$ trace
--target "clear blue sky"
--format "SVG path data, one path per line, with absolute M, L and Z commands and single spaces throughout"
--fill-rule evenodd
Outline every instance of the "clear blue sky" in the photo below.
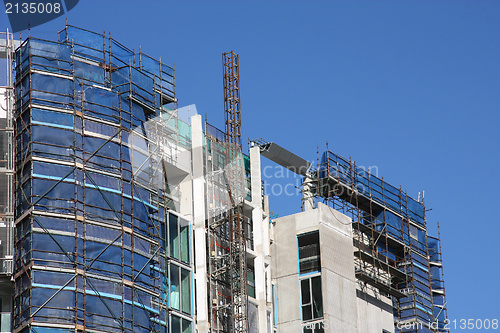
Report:
M 377 167 L 378 174 L 394 185 L 400 185 L 416 198 L 418 191 L 425 190 L 429 232 L 436 233 L 436 221 L 440 221 L 449 319 L 500 319 L 500 292 L 497 283 L 500 272 L 498 249 L 500 230 L 499 205 L 500 173 L 500 1 L 191 1 L 103 1 L 83 0 L 67 15 L 70 24 L 99 32 L 104 30 L 129 48 L 142 47 L 143 52 L 176 66 L 177 92 L 181 105 L 196 104 L 199 113 L 208 115 L 209 122 L 223 128 L 222 68 L 221 52 L 232 50 L 240 54 L 244 140 L 259 137 L 279 143 L 306 159 L 315 161 L 317 146 L 323 151 L 327 140 L 333 152 L 354 158 L 360 165 Z M 281 216 L 298 211 L 300 207 L 296 199 L 271 197 L 272 211 Z M 55 39 L 55 31 L 64 28 L 64 17 L 33 29 L 33 35 Z M 2 11 L 0 20 L 3 31 L 8 25 L 6 15 Z

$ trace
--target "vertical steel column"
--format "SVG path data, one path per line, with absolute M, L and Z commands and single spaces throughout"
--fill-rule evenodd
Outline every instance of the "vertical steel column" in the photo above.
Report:
M 232 51 L 223 53 L 223 75 L 224 97 L 225 121 L 225 141 L 231 144 L 241 147 L 242 143 L 241 138 L 241 116 L 240 93 L 239 66 L 239 56 Z
M 235 193 L 232 191 L 241 180 L 241 175 L 237 172 L 238 168 L 238 155 L 240 154 L 242 142 L 241 135 L 241 116 L 240 93 L 239 68 L 239 56 L 232 51 L 223 53 L 223 76 L 225 120 L 225 138 L 229 158 L 228 165 L 229 172 L 228 187 L 229 196 L 231 201 L 231 208 L 229 209 L 230 263 L 231 291 L 231 305 L 233 321 L 233 332 L 248 332 L 248 310 L 246 247 L 244 231 L 244 220 L 240 203 L 235 201 Z

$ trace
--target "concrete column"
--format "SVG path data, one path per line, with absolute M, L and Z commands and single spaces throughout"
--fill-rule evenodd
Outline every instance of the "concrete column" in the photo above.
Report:
M 312 185 L 311 184 L 311 177 L 308 175 L 306 175 L 303 182 L 302 187 L 303 194 L 304 211 L 306 211 L 314 209 L 314 196 L 311 190 Z
M 193 192 L 192 179 L 189 174 L 181 180 L 179 184 L 180 190 L 181 195 L 178 210 L 181 215 L 188 217 L 192 217 L 193 205 L 193 199 L 192 194 Z
M 192 131 L 192 169 L 193 209 L 193 222 L 195 247 L 195 275 L 197 332 L 202 333 L 207 333 L 209 330 L 209 322 L 207 296 L 207 274 L 206 251 L 205 214 L 205 183 L 204 174 L 203 141 L 204 139 L 202 127 L 202 120 L 201 115 L 196 115 L 191 117 Z
M 250 163 L 252 195 L 252 203 L 262 208 L 262 194 L 261 187 L 262 183 L 261 172 L 260 149 L 258 146 L 253 146 L 255 147 L 250 148 Z
M 269 206 L 269 198 L 266 194 L 266 196 L 264 196 L 264 209 L 263 214 L 264 212 L 265 217 L 262 224 L 263 228 L 263 239 L 266 240 L 262 245 L 262 249 L 263 253 L 266 257 L 271 255 L 270 246 L 270 227 Z
M 267 218 L 264 219 L 262 190 L 261 189 L 261 175 L 260 152 L 260 148 L 256 146 L 250 149 L 251 187 L 252 185 L 252 209 L 253 233 L 254 247 L 256 255 L 254 260 L 255 278 L 255 286 L 256 298 L 258 305 L 258 314 L 259 332 L 267 332 L 267 303 L 266 286 L 267 282 L 265 273 L 266 269 L 265 261 L 266 254 L 269 250 L 268 225 Z

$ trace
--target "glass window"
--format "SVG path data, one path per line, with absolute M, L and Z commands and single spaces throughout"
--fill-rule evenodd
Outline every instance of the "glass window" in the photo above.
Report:
M 248 267 L 247 274 L 247 284 L 248 296 L 255 298 L 255 281 L 254 268 L 252 267 Z
M 179 223 L 180 229 L 180 258 L 182 262 L 189 263 L 190 261 L 190 251 L 189 240 L 190 242 L 189 235 L 189 223 L 188 221 L 181 218 Z
M 324 325 L 323 321 L 319 321 L 315 322 L 309 323 L 303 326 L 303 328 L 302 332 L 305 333 L 324 333 Z
M 191 276 L 191 271 L 178 266 L 174 264 L 170 264 L 170 291 L 169 306 L 173 309 L 183 312 L 187 314 L 192 314 L 192 305 L 191 299 L 192 295 Z
M 182 322 L 182 333 L 187 333 L 192 332 L 192 326 L 190 321 L 183 319 Z
M 171 333 L 191 333 L 192 331 L 192 322 L 183 318 L 181 318 L 175 315 L 171 315 L 171 323 L 169 331 Z
M 170 256 L 176 259 L 180 259 L 179 256 L 179 245 L 178 224 L 178 219 L 176 215 L 170 214 L 169 215 L 169 236 L 170 244 L 169 242 L 170 248 Z
M 322 294 L 321 277 L 322 276 L 318 276 L 311 279 L 312 295 L 312 301 L 313 317 L 316 318 L 322 318 L 323 316 Z
M 181 269 L 181 282 L 182 304 L 182 311 L 189 314 L 191 313 L 191 276 L 190 271 L 183 269 Z
M 418 239 L 418 229 L 414 226 L 410 224 L 410 234 L 411 238 L 416 239 Z
M 167 230 L 165 223 L 161 223 L 160 227 L 161 229 L 161 242 L 162 250 L 166 250 L 167 245 L 166 243 L 167 237 L 167 233 L 166 228 Z
M 310 286 L 310 279 L 304 279 L 306 280 L 301 280 L 301 293 L 302 315 L 302 319 L 303 321 L 307 321 L 312 319 L 312 315 L 310 293 L 311 293 Z
M 187 264 L 191 264 L 190 244 L 191 234 L 190 226 L 190 222 L 171 213 L 168 213 L 168 235 L 169 243 L 168 241 L 169 253 L 170 257 L 174 258 L 183 262 Z
M 177 310 L 180 310 L 180 299 L 179 295 L 180 291 L 179 276 L 179 267 L 175 265 L 170 265 L 170 307 Z
M 302 314 L 302 321 L 308 321 L 318 319 L 323 317 L 322 293 L 321 282 L 321 276 L 315 276 L 310 278 L 304 279 L 300 281 L 301 302 Z
M 314 232 L 305 234 L 298 236 L 298 244 L 299 266 L 299 273 L 301 274 L 317 272 L 321 272 L 320 258 L 319 235 L 319 231 Z
M 181 332 L 181 318 L 173 315 L 171 317 L 171 321 L 170 332 L 173 333 Z

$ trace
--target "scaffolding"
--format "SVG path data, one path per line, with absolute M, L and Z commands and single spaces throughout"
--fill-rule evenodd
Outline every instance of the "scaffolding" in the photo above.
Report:
M 433 301 L 433 306 L 434 316 L 438 323 L 445 323 L 447 316 L 446 299 L 444 281 L 444 273 L 442 263 L 442 258 L 439 223 L 438 224 L 438 237 L 428 237 L 429 251 L 429 258 L 431 281 L 431 286 Z
M 0 141 L 0 273 L 4 278 L 9 279 L 12 273 L 13 244 L 14 200 L 14 192 L 13 188 L 14 182 L 14 131 L 13 122 L 14 92 L 12 85 L 14 46 L 13 34 L 8 32 L 0 33 Z
M 312 170 L 305 176 L 303 184 L 303 208 L 307 200 L 320 201 L 349 216 L 352 220 L 355 267 L 355 274 L 364 289 L 370 286 L 379 292 L 392 298 L 395 311 L 395 324 L 398 333 L 397 325 L 415 323 L 415 328 L 404 332 L 445 332 L 446 306 L 443 281 L 441 271 L 442 267 L 440 256 L 439 239 L 427 235 L 424 203 L 416 201 L 399 188 L 394 187 L 363 168 L 357 166 L 355 162 L 332 153 L 328 150 L 318 159 L 317 168 Z
M 240 93 L 239 56 L 232 51 L 223 53 L 223 76 L 224 98 L 225 122 L 225 141 L 236 146 L 241 148 L 242 144 L 241 135 L 241 116 Z
M 248 198 L 249 193 L 245 159 L 241 147 L 241 120 L 239 74 L 239 60 L 238 55 L 231 51 L 223 54 L 223 85 L 224 93 L 225 125 L 226 131 L 224 132 L 205 122 L 205 163 L 207 203 L 207 229 L 209 290 L 210 332 L 248 332 L 248 288 L 246 251 L 247 243 L 252 246 L 248 236 L 250 223 L 243 213 L 244 198 Z
M 248 299 L 247 282 L 246 244 L 250 238 L 247 231 L 251 221 L 242 213 L 242 206 L 248 192 L 246 177 L 236 176 L 245 173 L 244 157 L 240 149 L 235 149 L 235 146 L 224 141 L 226 133 L 205 122 L 205 160 L 207 204 L 207 220 L 208 254 L 210 326 L 211 332 L 247 332 L 247 308 Z
M 14 332 L 43 331 L 48 328 L 58 332 L 191 332 L 193 326 L 191 222 L 178 213 L 180 191 L 177 180 L 168 178 L 172 170 L 188 172 L 179 160 L 180 153 L 190 147 L 190 136 L 179 129 L 187 127 L 178 120 L 173 68 L 139 51 L 130 50 L 110 37 L 68 25 L 60 33 L 58 42 L 28 37 L 16 51 L 15 86 L 16 101 L 14 114 L 16 187 L 14 265 L 15 293 Z

